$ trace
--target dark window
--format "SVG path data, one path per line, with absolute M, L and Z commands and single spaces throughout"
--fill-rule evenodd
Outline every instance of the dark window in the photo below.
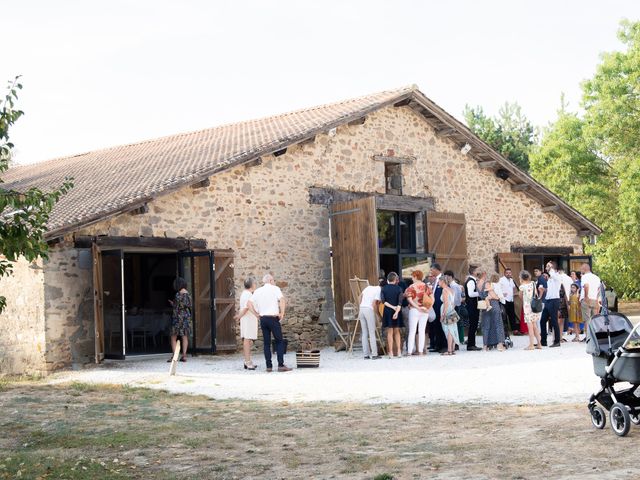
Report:
M 399 213 L 398 215 L 400 247 L 400 252 L 415 252 L 415 229 L 414 214 L 410 213 Z
M 402 175 L 401 164 L 385 163 L 385 188 L 387 194 L 396 195 L 402 195 L 403 179 Z
M 416 229 L 416 214 L 412 213 L 385 211 L 378 211 L 377 215 L 380 269 L 386 274 L 392 271 L 400 273 L 409 269 L 415 269 L 417 265 L 424 263 L 425 257 L 422 250 L 417 251 L 417 245 L 419 241 L 423 250 L 424 246 L 424 235 L 422 230 L 418 236 Z

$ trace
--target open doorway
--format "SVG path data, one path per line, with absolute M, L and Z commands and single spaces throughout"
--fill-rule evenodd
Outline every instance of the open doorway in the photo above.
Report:
M 123 359 L 128 355 L 162 354 L 171 352 L 170 341 L 172 308 L 169 302 L 174 296 L 173 282 L 177 275 L 185 278 L 192 300 L 192 333 L 189 343 L 189 352 L 214 353 L 219 350 L 235 351 L 236 347 L 234 269 L 233 264 L 234 255 L 232 250 L 184 250 L 136 248 L 122 249 L 111 243 L 103 249 L 95 242 L 92 247 L 94 266 L 93 273 L 96 361 L 100 362 L 103 358 Z M 138 239 L 121 238 L 122 243 L 132 243 Z
M 177 259 L 175 254 L 169 253 L 136 253 L 124 253 L 124 285 L 125 307 L 125 323 L 126 341 L 128 345 L 127 352 L 132 355 L 139 354 L 166 353 L 171 352 L 170 339 L 170 333 L 172 308 L 168 301 L 174 297 L 173 283 L 177 270 Z

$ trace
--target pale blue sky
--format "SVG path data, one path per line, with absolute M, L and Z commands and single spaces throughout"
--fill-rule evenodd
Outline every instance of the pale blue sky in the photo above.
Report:
M 573 108 L 579 107 L 580 81 L 592 75 L 601 52 L 621 48 L 615 34 L 621 18 L 640 19 L 640 0 L 526 0 L 451 0 L 447 1 L 375 0 L 269 0 L 197 1 L 193 0 L 21 1 L 0 0 L 4 38 L 0 82 L 22 73 L 24 88 L 19 106 L 27 112 L 11 133 L 19 164 L 272 114 L 416 83 L 426 95 L 460 119 L 464 104 L 481 105 L 492 114 L 506 101 L 518 101 L 527 116 L 540 126 L 554 119 L 562 91 Z

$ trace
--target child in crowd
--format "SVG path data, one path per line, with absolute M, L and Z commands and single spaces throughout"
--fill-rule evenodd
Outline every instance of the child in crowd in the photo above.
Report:
M 575 334 L 573 342 L 580 342 L 581 321 L 581 308 L 579 298 L 579 290 L 578 285 L 575 283 L 571 285 L 571 291 L 569 301 L 569 323 L 573 330 Z

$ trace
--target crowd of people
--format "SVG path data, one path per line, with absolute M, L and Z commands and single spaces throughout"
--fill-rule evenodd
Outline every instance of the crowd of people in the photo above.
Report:
M 389 358 L 438 352 L 442 355 L 454 355 L 465 344 L 468 351 L 492 350 L 504 351 L 508 346 L 509 335 L 529 335 L 529 343 L 525 350 L 559 347 L 570 338 L 574 342 L 585 341 L 586 336 L 581 338 L 581 333 L 585 332 L 589 321 L 599 310 L 600 279 L 592 272 L 589 263 L 582 264 L 580 271 L 565 272 L 550 260 L 543 270 L 535 268 L 532 274 L 526 270 L 520 271 L 516 282 L 511 269 L 505 269 L 502 276 L 471 266 L 468 277 L 461 283 L 455 279 L 452 271 L 442 272 L 439 264 L 433 263 L 427 276 L 420 270 L 413 271 L 410 279 L 403 280 L 394 271 L 380 278 L 379 285 L 366 287 L 360 296 L 359 317 L 362 333 L 362 346 L 365 359 L 380 359 L 375 331 L 378 318 L 386 335 L 386 352 Z M 520 312 L 516 312 L 514 299 L 517 295 L 522 299 Z M 480 328 L 482 335 L 482 347 L 478 346 L 477 333 Z
M 502 277 L 496 273 L 489 274 L 475 265 L 470 267 L 468 276 L 461 285 L 452 271 L 441 271 L 441 266 L 435 262 L 426 276 L 422 270 L 413 270 L 410 279 L 402 279 L 394 271 L 380 278 L 379 285 L 367 286 L 360 295 L 359 316 L 364 359 L 380 359 L 376 331 L 379 320 L 386 331 L 386 352 L 389 358 L 414 355 L 421 356 L 433 351 L 451 357 L 465 344 L 467 351 L 492 350 L 504 351 L 507 347 L 508 334 L 529 336 L 528 350 L 559 347 L 571 334 L 573 342 L 586 341 L 579 335 L 587 328 L 589 321 L 599 310 L 600 278 L 592 272 L 589 263 L 582 264 L 580 271 L 565 272 L 550 260 L 545 266 L 545 271 L 535 268 L 532 274 L 526 270 L 520 271 L 517 284 L 510 268 L 505 269 Z M 259 289 L 254 278 L 246 278 L 240 300 L 240 309 L 236 317 L 240 322 L 240 332 L 243 342 L 244 370 L 257 369 L 251 358 L 251 348 L 258 335 L 258 326 L 262 330 L 264 355 L 267 373 L 272 371 L 272 336 L 280 372 L 291 371 L 284 363 L 285 342 L 280 322 L 285 318 L 286 304 L 283 294 L 271 274 L 266 274 Z M 170 303 L 173 307 L 171 332 L 172 350 L 176 350 L 177 338 L 181 339 L 181 361 L 185 362 L 189 336 L 191 332 L 191 299 L 184 280 L 178 277 L 174 283 L 176 294 Z M 516 314 L 514 298 L 518 294 L 522 300 L 522 310 Z M 482 331 L 482 348 L 477 345 L 478 328 Z M 547 343 L 552 334 L 553 343 Z

